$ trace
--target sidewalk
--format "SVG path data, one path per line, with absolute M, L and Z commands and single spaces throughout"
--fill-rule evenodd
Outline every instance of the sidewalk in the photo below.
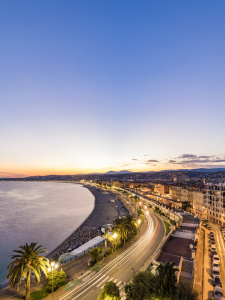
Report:
M 199 300 L 203 300 L 203 292 L 204 270 L 204 253 L 205 235 L 205 231 L 201 226 L 200 228 L 199 237 L 197 247 L 195 262 L 195 270 L 193 288 L 198 292 L 199 296 Z
M 205 229 L 205 238 L 204 257 L 204 274 L 203 293 L 203 300 L 206 300 L 211 297 L 214 297 L 213 277 L 212 274 L 212 266 L 211 249 L 211 245 L 209 237 L 209 232 L 212 230 Z

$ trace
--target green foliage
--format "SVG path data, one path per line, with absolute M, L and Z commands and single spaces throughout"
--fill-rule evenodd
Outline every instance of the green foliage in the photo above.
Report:
M 106 251 L 106 255 L 110 255 L 112 252 L 112 248 L 108 248 Z
M 176 300 L 198 300 L 198 292 L 193 290 L 191 284 L 186 282 L 181 281 L 178 283 L 177 292 L 177 296 Z
M 64 271 L 57 272 L 55 269 L 53 272 L 53 285 L 54 291 L 58 289 L 60 287 L 66 284 L 66 275 Z M 50 292 L 52 291 L 52 272 L 50 271 L 47 276 L 46 278 L 47 286 L 47 291 Z
M 103 253 L 103 249 L 98 247 L 94 247 L 93 249 L 89 249 L 89 251 L 88 252 L 91 257 L 92 261 L 95 263 L 101 260 L 102 256 L 100 255 Z
M 105 283 L 104 288 L 104 290 L 100 292 L 99 297 L 98 295 L 98 300 L 111 300 L 109 299 L 116 300 L 120 300 L 119 291 L 119 289 L 113 281 L 108 281 L 110 282 Z
M 9 269 L 8 273 L 7 278 L 11 287 L 15 287 L 16 284 L 18 284 L 18 290 L 23 276 L 25 279 L 26 294 L 25 297 L 26 300 L 30 299 L 30 282 L 31 272 L 35 275 L 36 283 L 40 281 L 41 269 L 46 276 L 48 267 L 50 267 L 49 260 L 40 254 L 47 252 L 42 246 L 43 245 L 36 247 L 37 243 L 32 242 L 30 245 L 26 244 L 24 246 L 20 246 L 18 250 L 12 250 L 17 253 L 11 256 L 12 261 L 9 265 L 7 269 Z
M 192 287 L 188 283 L 180 282 L 176 286 L 176 268 L 174 268 L 174 263 L 168 263 L 159 265 L 155 275 L 151 273 L 152 265 L 144 272 L 138 272 L 133 278 L 133 282 L 126 285 L 125 290 L 126 295 L 128 300 L 148 300 L 152 299 L 169 300 L 197 300 L 198 297 L 198 293 L 192 289 Z
M 171 220 L 170 219 L 170 223 L 175 226 L 176 225 L 175 221 Z
M 163 221 L 164 224 L 166 228 L 165 236 L 166 235 L 170 232 L 170 225 L 165 221 Z
M 172 299 L 174 299 L 176 294 L 176 277 L 175 272 L 176 274 L 177 269 L 174 268 L 175 263 L 174 262 L 172 263 L 168 262 L 165 264 L 160 264 L 157 268 L 157 281 L 156 288 L 157 292 L 160 297 L 166 297 L 166 296 Z
M 41 300 L 45 298 L 49 295 L 49 292 L 47 291 L 47 287 L 45 287 L 37 291 L 35 291 L 30 294 L 31 296 L 31 300 Z M 19 298 L 18 300 L 24 300 L 25 298 L 24 296 L 23 298 Z

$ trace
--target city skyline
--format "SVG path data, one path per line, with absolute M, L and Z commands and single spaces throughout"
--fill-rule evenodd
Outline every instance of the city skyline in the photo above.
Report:
M 95 172 L 106 172 L 111 170 L 154 171 L 170 169 L 214 168 L 225 167 L 225 140 L 223 136 L 225 121 L 223 113 L 225 106 L 224 95 L 225 61 L 224 57 L 225 43 L 223 37 L 225 33 L 225 1 L 210 2 L 206 1 L 181 3 L 177 1 L 143 1 L 139 2 L 121 1 L 105 2 L 82 1 L 78 2 L 68 1 L 65 5 L 59 1 L 50 2 L 40 1 L 35 3 L 11 1 L 0 3 L 0 36 L 1 40 L 0 57 L 1 70 L 0 77 L 1 99 L 0 122 L 1 129 L 0 166 L 0 177 L 19 177 L 35 175 L 88 173 Z

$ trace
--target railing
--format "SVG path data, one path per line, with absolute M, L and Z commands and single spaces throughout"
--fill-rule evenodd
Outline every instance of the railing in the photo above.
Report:
M 64 260 L 62 260 L 62 264 L 65 264 L 83 255 L 87 253 L 89 249 L 93 249 L 93 248 L 98 246 L 104 242 L 105 241 L 103 241 L 99 242 L 100 243 L 94 245 L 94 246 L 91 247 L 87 250 L 79 254 L 72 256 L 71 257 Z

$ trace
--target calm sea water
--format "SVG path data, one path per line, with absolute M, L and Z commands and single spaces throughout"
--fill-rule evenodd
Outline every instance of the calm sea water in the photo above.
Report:
M 79 227 L 92 211 L 94 207 L 94 197 L 89 190 L 77 184 L 68 183 L 22 182 L 0 182 L 0 284 L 6 281 L 7 267 L 11 260 L 8 256 L 21 245 L 32 242 L 37 242 L 47 248 L 49 253 L 62 242 Z

